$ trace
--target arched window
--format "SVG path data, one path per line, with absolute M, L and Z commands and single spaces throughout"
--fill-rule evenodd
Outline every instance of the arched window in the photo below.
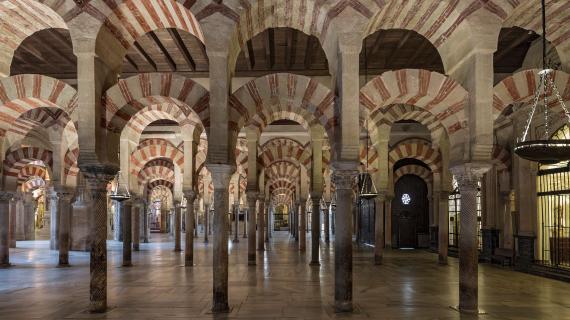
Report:
M 461 207 L 461 197 L 457 180 L 453 175 L 452 180 L 453 191 L 450 194 L 448 199 L 449 217 L 449 247 L 454 248 L 459 248 L 459 235 L 460 233 L 459 226 Z M 478 185 L 476 202 L 477 208 L 477 225 L 478 249 L 482 250 L 482 240 L 481 231 L 482 223 L 481 216 L 482 212 L 481 199 L 481 186 L 479 181 Z
M 538 254 L 536 262 L 549 266 L 557 268 L 570 268 L 570 170 L 569 161 L 564 161 L 553 164 L 543 164 L 539 165 L 537 176 L 537 218 L 538 222 L 537 235 Z M 559 129 L 553 134 L 552 139 L 570 139 L 570 128 L 566 125 Z

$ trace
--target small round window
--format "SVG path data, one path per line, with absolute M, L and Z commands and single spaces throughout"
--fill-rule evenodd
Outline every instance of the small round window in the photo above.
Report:
M 412 199 L 411 198 L 409 194 L 405 193 L 404 193 L 401 198 L 402 203 L 405 205 L 409 205 Z

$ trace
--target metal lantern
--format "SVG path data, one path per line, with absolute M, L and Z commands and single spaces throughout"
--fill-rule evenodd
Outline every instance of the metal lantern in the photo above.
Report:
M 518 138 L 513 151 L 520 157 L 528 160 L 546 164 L 551 164 L 566 160 L 570 160 L 570 140 L 566 139 L 556 140 L 551 139 L 550 132 L 551 113 L 549 109 L 549 105 L 553 105 L 557 102 L 561 107 L 565 115 L 570 123 L 570 114 L 567 109 L 557 87 L 554 82 L 554 70 L 546 67 L 546 25 L 545 0 L 542 0 L 542 6 L 543 50 L 542 54 L 543 62 L 543 69 L 538 73 L 540 77 L 538 85 L 533 98 L 533 103 L 522 137 Z M 533 118 L 540 107 L 542 107 L 544 116 L 544 125 L 545 131 L 543 137 L 538 139 L 527 139 Z M 542 106 L 539 105 L 539 100 L 542 95 L 543 101 Z
M 122 188 L 121 183 L 121 172 L 119 171 L 116 176 L 117 182 L 117 186 L 110 196 L 110 199 L 116 201 L 121 202 L 127 200 L 131 198 L 130 194 L 127 188 Z
M 378 194 L 377 190 L 372 180 L 372 179 L 371 175 L 367 172 L 363 172 L 365 173 L 359 173 L 358 178 L 358 194 L 360 198 L 369 199 L 375 198 Z

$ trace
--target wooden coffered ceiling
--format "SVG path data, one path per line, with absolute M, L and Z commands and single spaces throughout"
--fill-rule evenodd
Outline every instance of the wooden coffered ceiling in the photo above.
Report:
M 276 72 L 290 72 L 310 76 L 329 75 L 327 59 L 317 39 L 296 30 L 285 28 L 268 29 L 249 41 L 238 57 L 235 69 L 235 76 L 255 77 Z M 190 34 L 173 29 L 166 29 L 148 33 L 138 39 L 125 56 L 121 77 L 126 77 L 142 72 L 174 72 L 193 77 L 208 77 L 208 61 L 205 48 L 199 40 Z M 360 58 L 360 68 L 361 74 L 375 75 L 390 70 L 406 68 L 421 68 L 433 71 L 443 72 L 443 66 L 437 50 L 424 38 L 413 31 L 401 30 L 380 30 L 365 39 Z M 25 40 L 15 53 L 12 65 L 12 74 L 39 73 L 65 80 L 72 80 L 76 78 L 76 58 L 73 53 L 69 33 L 62 29 L 48 29 L 37 33 Z M 495 54 L 495 72 L 503 74 L 512 72 L 521 67 L 524 58 L 532 42 L 539 38 L 537 34 L 518 28 L 502 29 L 499 39 L 498 50 Z

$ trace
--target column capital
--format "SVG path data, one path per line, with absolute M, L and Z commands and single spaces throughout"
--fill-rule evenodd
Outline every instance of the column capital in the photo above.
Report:
M 226 188 L 228 187 L 232 175 L 236 170 L 236 166 L 228 164 L 207 164 L 206 166 L 211 173 L 212 177 L 212 182 L 215 189 Z
M 491 164 L 482 162 L 471 162 L 449 168 L 455 177 L 459 185 L 460 191 L 465 189 L 470 190 L 476 190 L 479 182 L 484 174 L 491 168 Z
M 188 202 L 193 202 L 195 199 L 197 195 L 197 193 L 193 190 L 183 190 L 184 197 L 186 198 Z
M 13 198 L 14 194 L 14 192 L 4 191 L 0 191 L 0 202 L 4 202 L 9 201 Z
M 310 196 L 311 200 L 318 199 L 319 204 L 320 202 L 321 197 L 322 199 L 322 192 L 310 192 Z
M 335 169 L 333 172 L 333 176 L 332 178 L 335 184 L 336 190 L 347 190 L 352 189 L 356 181 L 356 177 L 359 171 L 355 170 L 352 170 Z
M 117 166 L 113 165 L 99 164 L 86 164 L 84 165 L 79 165 L 80 170 L 83 175 L 86 179 L 87 184 L 89 185 L 92 190 L 102 191 L 100 192 L 106 191 L 107 185 L 116 175 L 119 170 Z

